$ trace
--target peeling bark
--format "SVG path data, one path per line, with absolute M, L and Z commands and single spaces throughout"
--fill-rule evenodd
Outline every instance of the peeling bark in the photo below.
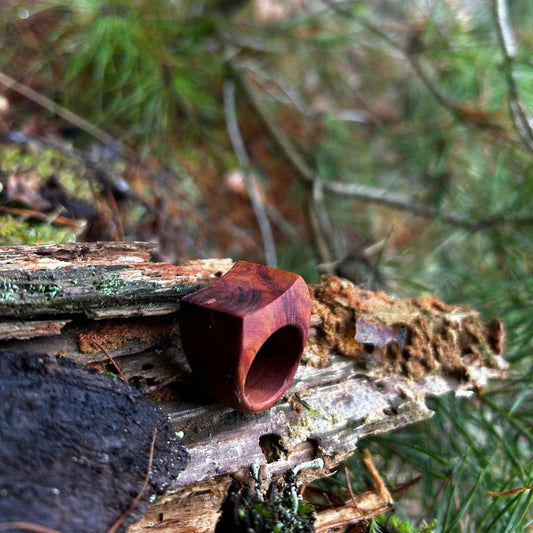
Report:
M 310 289 L 313 301 L 312 325 L 303 360 L 292 385 L 282 399 L 265 412 L 245 415 L 214 402 L 191 372 L 181 349 L 178 319 L 180 297 L 216 279 L 233 265 L 229 260 L 195 261 L 182 266 L 151 262 L 147 243 L 99 243 L 7 248 L 0 249 L 0 327 L 1 351 L 23 354 L 33 352 L 64 356 L 102 371 L 116 372 L 101 348 L 112 356 L 130 383 L 149 395 L 169 418 L 190 458 L 186 467 L 136 524 L 131 525 L 128 532 L 212 532 L 226 491 L 233 479 L 247 479 L 250 465 L 257 464 L 265 484 L 302 462 L 319 457 L 324 460 L 324 469 L 304 471 L 300 478 L 305 481 L 328 475 L 355 450 L 358 440 L 365 435 L 388 431 L 432 416 L 424 397 L 453 391 L 461 393 L 484 386 L 489 378 L 503 377 L 507 367 L 502 357 L 503 329 L 497 321 L 486 325 L 474 310 L 464 306 L 447 306 L 435 298 L 396 300 L 382 293 L 362 291 L 344 279 L 328 277 Z

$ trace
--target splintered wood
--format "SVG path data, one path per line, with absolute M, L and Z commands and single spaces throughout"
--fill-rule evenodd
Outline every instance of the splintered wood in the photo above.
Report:
M 226 490 L 233 480 L 250 481 L 250 465 L 255 464 L 265 485 L 300 463 L 318 458 L 323 459 L 323 469 L 303 470 L 298 477 L 303 482 L 331 474 L 354 451 L 360 439 L 366 435 L 388 431 L 432 416 L 424 401 L 428 395 L 450 392 L 462 393 L 485 386 L 487 379 L 504 377 L 507 366 L 501 354 L 503 350 L 503 326 L 496 320 L 486 325 L 475 311 L 465 306 L 448 306 L 433 297 L 398 300 L 383 293 L 365 292 L 342 278 L 325 277 L 321 283 L 310 287 L 313 304 L 311 328 L 302 363 L 286 395 L 268 410 L 248 416 L 216 403 L 191 372 L 181 348 L 179 318 L 179 299 L 216 279 L 232 267 L 230 260 L 197 261 L 181 266 L 150 262 L 149 243 L 94 243 L 0 249 L 0 351 L 14 354 L 39 353 L 52 357 L 62 356 L 104 372 L 117 373 L 104 351 L 111 356 L 129 382 L 150 396 L 168 417 L 189 457 L 186 467 L 149 507 L 144 517 L 127 529 L 131 533 L 154 531 L 168 533 L 213 531 Z

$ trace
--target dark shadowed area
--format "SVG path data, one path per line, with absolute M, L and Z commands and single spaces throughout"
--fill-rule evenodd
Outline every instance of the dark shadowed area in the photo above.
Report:
M 185 468 L 187 457 L 167 419 L 150 399 L 142 397 L 141 393 L 114 377 L 100 375 L 63 358 L 53 358 L 42 355 L 24 355 L 3 353 L 0 358 L 0 515 L 2 522 L 26 521 L 65 532 L 92 533 L 106 532 L 131 504 L 141 490 L 148 469 L 152 439 L 157 428 L 150 480 L 141 500 L 124 521 L 119 531 L 125 531 L 125 526 L 140 518 L 153 495 L 162 493 L 167 485 Z

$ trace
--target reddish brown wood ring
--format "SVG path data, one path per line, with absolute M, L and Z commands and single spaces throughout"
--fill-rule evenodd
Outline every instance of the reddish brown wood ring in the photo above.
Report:
M 296 274 L 248 262 L 240 261 L 226 274 L 205 288 L 182 298 L 180 319 L 183 348 L 193 372 L 200 377 L 211 394 L 221 402 L 240 411 L 253 412 L 266 409 L 281 397 L 292 381 L 298 367 L 308 335 L 311 311 L 311 302 L 308 288 L 304 280 Z

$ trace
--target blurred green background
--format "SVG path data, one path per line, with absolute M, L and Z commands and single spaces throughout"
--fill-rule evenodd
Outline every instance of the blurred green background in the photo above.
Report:
M 408 473 L 423 475 L 419 486 L 397 504 L 397 513 L 419 527 L 436 520 L 434 531 L 532 531 L 531 488 L 499 499 L 487 497 L 485 492 L 532 486 L 533 396 L 532 386 L 533 280 L 533 3 L 528 0 L 475 2 L 467 0 L 385 1 L 246 1 L 92 0 L 17 2 L 8 0 L 0 4 L 0 245 L 91 239 L 134 239 L 155 241 L 159 259 L 178 262 L 193 258 L 225 256 L 263 262 L 301 273 L 311 284 L 323 273 L 342 275 L 367 288 L 381 288 L 396 296 L 435 294 L 448 303 L 469 303 L 487 319 L 501 316 L 507 331 L 505 356 L 512 364 L 507 380 L 467 399 L 448 397 L 431 400 L 434 419 L 360 444 L 378 456 L 377 464 L 393 483 Z M 350 464 L 354 489 L 366 483 L 356 456 Z M 347 491 L 341 476 L 329 483 L 328 490 Z M 375 531 L 401 526 L 374 524 Z

